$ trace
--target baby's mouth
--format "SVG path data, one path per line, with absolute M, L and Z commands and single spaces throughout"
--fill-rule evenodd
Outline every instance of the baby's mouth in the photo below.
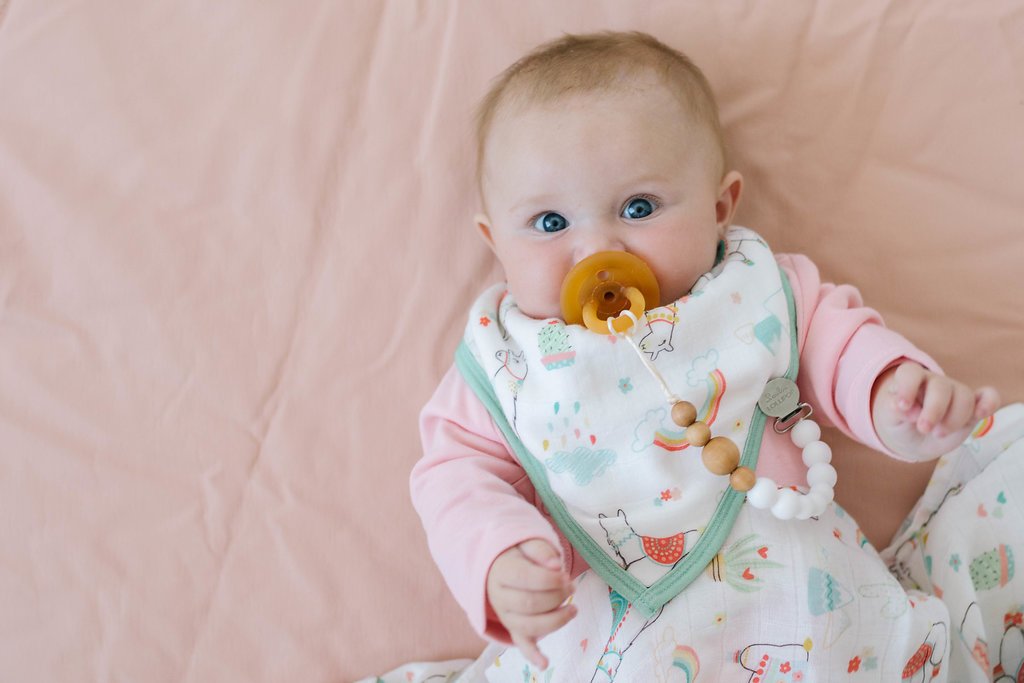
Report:
M 607 251 L 591 255 L 576 264 L 569 272 L 563 281 L 561 291 L 561 306 L 564 320 L 570 324 L 584 324 L 589 329 L 600 334 L 611 334 L 613 329 L 617 333 L 625 332 L 634 322 L 628 317 L 617 317 L 628 311 L 635 318 L 641 316 L 649 303 L 655 307 L 660 299 L 659 286 L 653 273 L 643 260 L 627 252 Z

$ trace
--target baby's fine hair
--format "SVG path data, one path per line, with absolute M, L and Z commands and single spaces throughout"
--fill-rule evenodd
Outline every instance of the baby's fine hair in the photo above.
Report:
M 621 85 L 623 78 L 648 72 L 658 76 L 699 124 L 706 125 L 717 151 L 720 174 L 725 170 L 725 150 L 716 102 L 709 84 L 701 70 L 684 54 L 666 45 L 650 35 L 642 32 L 609 32 L 587 34 L 569 34 L 541 45 L 513 64 L 500 74 L 478 106 L 476 117 L 478 179 L 482 173 L 486 141 L 497 112 L 506 104 L 545 103 L 576 94 L 609 91 Z

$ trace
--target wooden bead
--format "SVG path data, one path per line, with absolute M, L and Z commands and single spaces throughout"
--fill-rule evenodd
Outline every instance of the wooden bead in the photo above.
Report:
M 694 405 L 687 401 L 678 401 L 672 406 L 671 413 L 671 418 L 676 425 L 686 428 L 693 424 L 696 419 L 697 411 Z
M 686 428 L 686 440 L 691 446 L 698 447 L 703 447 L 709 442 L 711 433 L 708 425 L 702 422 L 695 422 Z
M 740 458 L 739 449 L 732 440 L 725 437 L 714 437 L 703 447 L 702 456 L 703 461 L 708 470 L 717 475 L 726 475 L 731 473 L 737 468 Z
M 735 490 L 741 492 L 749 491 L 754 485 L 757 479 L 754 471 L 746 467 L 738 467 L 730 474 L 730 486 Z

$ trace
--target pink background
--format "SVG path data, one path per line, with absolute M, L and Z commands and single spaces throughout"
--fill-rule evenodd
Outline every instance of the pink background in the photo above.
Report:
M 706 71 L 718 95 L 733 160 L 748 182 L 737 221 L 763 232 L 777 251 L 803 251 L 817 260 L 826 279 L 854 282 L 884 317 L 964 382 L 996 384 L 1007 399 L 1024 400 L 1024 2 L 789 2 L 372 2 L 368 0 L 283 2 L 0 0 L 0 606 L 0 678 L 5 680 L 346 681 L 408 662 L 474 655 L 481 647 L 438 578 L 408 499 L 406 475 L 419 454 L 416 414 L 451 359 L 470 299 L 501 273 L 473 230 L 471 110 L 492 77 L 533 45 L 567 31 L 640 28 L 689 53 Z M 847 443 L 838 447 L 841 499 L 882 546 L 929 473 L 889 462 Z

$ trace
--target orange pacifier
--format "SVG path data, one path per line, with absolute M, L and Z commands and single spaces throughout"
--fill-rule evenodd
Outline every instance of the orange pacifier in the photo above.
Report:
M 618 251 L 606 251 L 590 255 L 575 265 L 564 278 L 561 290 L 561 303 L 563 318 L 567 324 L 583 324 L 590 330 L 599 334 L 611 334 L 610 326 L 617 333 L 625 333 L 645 311 L 647 302 L 656 307 L 660 299 L 660 290 L 654 274 L 643 260 L 629 253 Z M 627 311 L 632 315 L 620 315 Z

